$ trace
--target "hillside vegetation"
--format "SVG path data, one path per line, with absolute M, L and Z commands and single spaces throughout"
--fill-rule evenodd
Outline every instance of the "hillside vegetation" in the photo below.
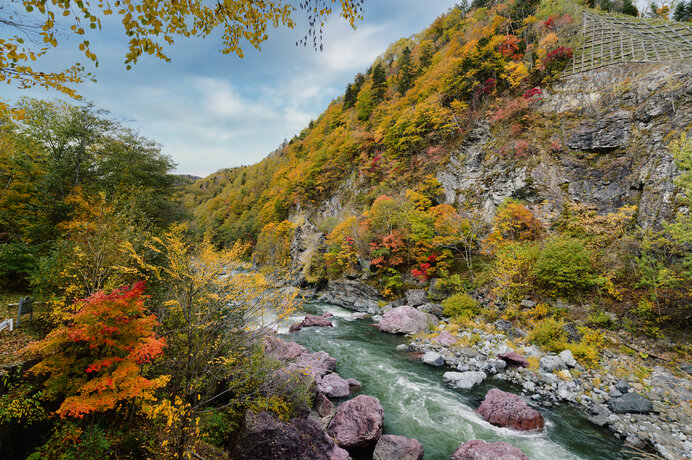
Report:
M 396 42 L 314 121 L 298 135 L 256 165 L 224 170 L 196 182 L 184 197 L 200 232 L 211 231 L 216 244 L 227 247 L 239 240 L 253 244 L 253 262 L 296 284 L 318 285 L 343 276 L 362 276 L 392 300 L 411 287 L 426 287 L 442 296 L 471 291 L 489 293 L 494 300 L 485 316 L 519 319 L 532 327 L 541 319 L 570 317 L 595 326 L 626 329 L 659 338 L 664 327 L 687 328 L 690 316 L 690 266 L 689 187 L 689 96 L 672 80 L 664 87 L 676 95 L 674 115 L 653 125 L 655 142 L 641 126 L 636 134 L 625 121 L 622 137 L 603 147 L 584 143 L 569 133 L 594 123 L 608 124 L 641 108 L 643 102 L 623 102 L 638 82 L 621 78 L 599 107 L 551 110 L 561 99 L 552 89 L 579 44 L 583 6 L 567 1 L 475 2 L 472 8 L 455 7 L 419 35 Z M 680 176 L 674 169 L 663 181 L 674 194 L 674 203 L 653 205 L 645 194 L 654 186 L 640 185 L 642 193 L 578 192 L 576 186 L 597 176 L 596 187 L 610 180 L 627 189 L 625 174 L 636 176 L 654 156 L 660 165 L 660 154 L 676 157 Z M 445 180 L 455 168 L 459 183 L 465 183 L 469 171 L 482 177 L 463 190 L 451 190 Z M 528 297 L 540 301 L 536 312 L 521 311 L 520 302 Z M 556 298 L 581 307 L 575 309 L 555 308 Z M 467 166 L 477 143 L 480 152 L 473 169 Z M 560 178 L 567 164 L 573 181 Z M 308 234 L 308 248 L 298 247 Z M 614 116 L 598 113 L 614 109 Z M 633 166 L 622 172 L 622 162 Z

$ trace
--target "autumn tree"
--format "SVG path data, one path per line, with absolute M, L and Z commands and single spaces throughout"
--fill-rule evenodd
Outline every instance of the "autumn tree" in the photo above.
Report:
M 43 340 L 29 344 L 23 352 L 27 358 L 41 360 L 28 370 L 32 374 L 46 378 L 43 384 L 49 396 L 60 400 L 60 405 L 56 412 L 61 416 L 81 418 L 89 413 L 113 410 L 124 404 L 152 400 L 154 390 L 164 385 L 167 379 L 163 377 L 149 379 L 142 375 L 142 367 L 161 355 L 166 341 L 157 336 L 154 330 L 158 323 L 155 316 L 147 313 L 144 303 L 144 282 L 132 286 L 120 288 L 108 293 L 100 291 L 75 304 L 75 312 L 66 316 L 66 323 L 49 333 Z
M 63 2 L 40 0 L 27 0 L 20 5 L 9 4 L 0 9 L 0 22 L 16 34 L 0 38 L 0 82 L 10 83 L 20 88 L 38 86 L 56 90 L 73 97 L 77 95 L 74 86 L 91 77 L 79 63 L 57 72 L 50 72 L 34 67 L 34 62 L 41 64 L 51 49 L 66 46 L 65 31 L 72 35 L 87 59 L 97 62 L 97 57 L 91 48 L 89 31 L 101 28 L 101 21 L 108 16 L 116 16 L 121 22 L 124 33 L 129 39 L 125 62 L 128 69 L 144 55 L 150 55 L 168 61 L 168 47 L 172 46 L 177 38 L 193 37 L 202 38 L 221 32 L 221 52 L 225 54 L 234 53 L 242 58 L 245 44 L 258 48 L 268 37 L 267 28 L 283 26 L 293 28 L 295 7 L 288 1 L 224 0 L 210 5 L 200 0 L 181 3 L 173 0 L 144 1 L 140 0 L 122 0 L 115 3 Z M 309 28 L 301 42 L 321 49 L 322 30 L 336 0 L 302 1 L 299 6 L 306 15 Z M 353 28 L 361 17 L 363 0 L 339 0 L 341 15 Z

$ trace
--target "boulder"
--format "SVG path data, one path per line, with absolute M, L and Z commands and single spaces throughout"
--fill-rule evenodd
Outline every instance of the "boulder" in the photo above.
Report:
M 421 358 L 424 363 L 435 366 L 443 366 L 445 362 L 444 357 L 439 353 L 431 351 L 427 351 Z
M 499 459 L 506 460 L 529 460 L 529 457 L 524 454 L 520 449 L 505 442 L 500 442 L 488 443 L 482 440 L 473 440 L 463 443 L 452 455 L 451 460 L 495 460 Z
M 570 350 L 564 350 L 558 355 L 561 360 L 569 367 L 572 368 L 576 366 L 577 362 L 572 353 Z
M 330 281 L 325 292 L 319 297 L 318 301 L 340 306 L 349 309 L 374 314 L 380 311 L 378 304 L 380 298 L 376 289 L 357 280 L 337 280 Z
M 446 372 L 443 376 L 443 380 L 449 383 L 456 388 L 465 389 L 470 389 L 481 383 L 488 377 L 486 373 L 479 371 L 468 371 L 464 372 Z
M 333 403 L 322 393 L 317 393 L 315 399 L 314 406 L 316 411 L 320 417 L 326 417 L 333 416 L 335 412 L 335 407 Z
M 357 390 L 361 389 L 362 385 L 360 382 L 353 378 L 350 378 L 345 381 L 348 383 L 350 390 Z
M 544 420 L 540 413 L 529 407 L 523 399 L 516 395 L 493 388 L 486 394 L 485 398 L 480 406 L 476 411 L 490 423 L 497 426 L 506 427 L 522 431 L 538 430 L 542 430 L 544 426 Z
M 328 397 L 336 398 L 347 397 L 350 393 L 350 387 L 348 382 L 336 373 L 329 373 L 322 377 L 318 376 L 316 377 L 317 391 L 324 393 Z
M 438 317 L 443 316 L 443 309 L 442 305 L 434 303 L 426 303 L 415 308 L 422 312 L 426 313 L 430 313 Z
M 623 380 L 619 380 L 615 385 L 615 389 L 617 390 L 622 394 L 629 392 L 630 388 L 629 384 Z
M 493 323 L 495 327 L 498 331 L 506 334 L 510 334 L 512 332 L 513 328 L 512 324 L 509 321 L 505 320 L 499 319 Z
M 431 342 L 444 346 L 454 345 L 459 339 L 458 337 L 445 330 L 444 329 L 441 333 L 431 339 Z
M 333 437 L 338 445 L 346 449 L 363 449 L 374 445 L 382 434 L 383 420 L 383 409 L 378 399 L 370 396 L 360 395 L 355 398 L 345 402 L 339 406 L 328 428 L 329 435 Z
M 539 368 L 544 372 L 553 372 L 562 370 L 567 369 L 567 365 L 564 362 L 559 356 L 555 355 L 546 355 L 540 359 L 540 363 Z
M 296 359 L 294 363 L 289 366 L 289 370 L 297 369 L 306 371 L 308 375 L 315 377 L 318 376 L 322 376 L 328 372 L 333 371 L 336 365 L 336 360 L 323 351 L 319 351 L 314 353 L 309 353 L 307 352 L 302 354 Z
M 378 324 L 380 331 L 391 333 L 400 333 L 405 334 L 421 332 L 427 330 L 432 325 L 438 325 L 438 319 L 432 314 L 421 312 L 410 306 L 400 306 L 393 309 L 383 315 Z
M 529 367 L 529 363 L 527 359 L 515 352 L 506 352 L 499 355 L 498 354 L 498 358 L 504 361 L 509 365 L 527 368 Z
M 296 343 L 284 340 L 274 335 L 270 335 L 265 340 L 264 348 L 266 356 L 276 360 L 283 361 L 294 359 L 307 352 L 306 348 Z
M 611 398 L 608 403 L 608 406 L 611 411 L 615 413 L 637 413 L 648 414 L 652 409 L 652 402 L 638 393 L 631 392 L 623 395 L 623 396 L 615 398 Z
M 293 333 L 298 331 L 305 327 L 333 327 L 333 323 L 327 318 L 333 315 L 330 313 L 326 313 L 321 316 L 307 314 L 301 322 L 292 324 L 289 329 L 289 333 Z
M 247 411 L 245 429 L 238 442 L 236 453 L 236 458 L 251 458 L 255 460 L 272 460 L 281 459 L 304 460 L 332 460 L 336 459 L 345 460 L 349 458 L 347 453 L 337 446 L 316 421 L 305 418 L 295 418 L 287 422 L 283 422 L 274 415 L 267 412 L 257 414 Z
M 424 289 L 408 289 L 405 294 L 407 304 L 411 306 L 416 307 L 424 304 L 426 297 L 426 293 Z
M 407 438 L 402 436 L 392 435 L 382 435 L 376 445 L 373 455 L 373 460 L 421 460 L 424 454 L 424 450 L 422 444 L 416 440 Z

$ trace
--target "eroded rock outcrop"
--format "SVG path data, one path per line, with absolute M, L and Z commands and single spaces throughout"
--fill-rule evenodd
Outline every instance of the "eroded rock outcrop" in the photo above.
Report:
M 326 289 L 318 299 L 319 301 L 336 305 L 349 309 L 372 314 L 379 313 L 378 302 L 380 298 L 379 294 L 375 288 L 355 280 L 335 280 L 330 281 Z
M 497 426 L 505 427 L 523 431 L 541 430 L 545 427 L 543 418 L 539 412 L 529 407 L 523 399 L 516 395 L 493 388 L 486 395 L 484 400 L 481 405 L 476 411 L 490 423 Z

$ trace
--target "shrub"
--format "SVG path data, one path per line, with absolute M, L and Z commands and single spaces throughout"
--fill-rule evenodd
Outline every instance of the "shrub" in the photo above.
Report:
M 577 290 L 590 287 L 593 283 L 592 264 L 587 250 L 580 240 L 560 237 L 550 239 L 540 253 L 533 270 L 534 275 L 540 283 L 548 288 L 553 294 L 569 294 Z
M 548 351 L 557 352 L 561 351 L 565 348 L 565 344 L 567 339 L 566 334 L 563 328 L 565 321 L 548 318 L 536 324 L 527 337 L 530 342 L 539 345 Z
M 477 301 L 465 293 L 458 293 L 446 299 L 442 302 L 443 308 L 443 313 L 448 316 L 454 318 L 471 318 L 475 316 L 479 313 L 479 306 Z
M 605 335 L 602 333 L 586 327 L 579 327 L 578 330 L 583 336 L 581 341 L 577 344 L 568 344 L 564 346 L 571 351 L 578 362 L 584 366 L 593 368 L 597 366 L 600 360 L 600 354 L 605 345 Z
M 589 314 L 587 318 L 587 322 L 591 325 L 603 328 L 610 329 L 615 327 L 615 323 L 611 317 L 606 312 L 602 311 L 597 311 Z

